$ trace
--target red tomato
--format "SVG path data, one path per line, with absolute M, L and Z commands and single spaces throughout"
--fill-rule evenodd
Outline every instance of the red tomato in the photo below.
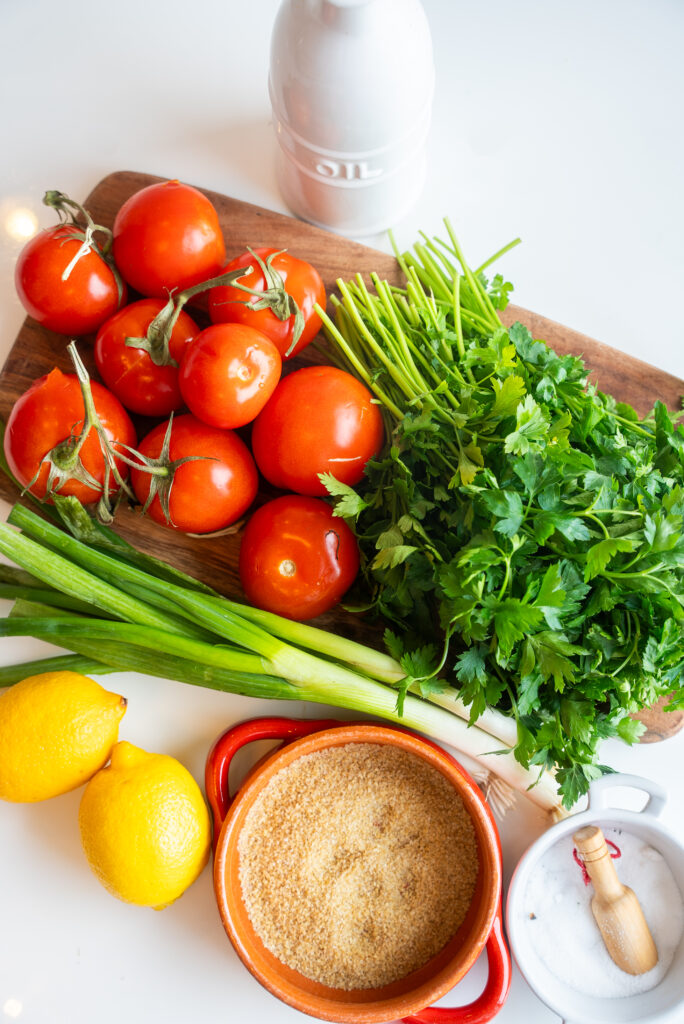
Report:
M 208 424 L 226 429 L 240 427 L 252 421 L 261 410 L 272 394 L 280 378 L 282 364 L 280 355 L 274 344 L 257 330 L 238 324 L 216 324 L 203 330 L 185 352 L 179 375 L 180 390 L 187 406 L 195 416 Z
M 133 194 L 120 208 L 114 222 L 113 255 L 118 268 L 130 285 L 145 296 L 164 298 L 174 289 L 182 290 L 217 275 L 225 260 L 225 246 L 217 213 L 210 200 L 195 188 L 173 180 L 150 185 Z
M 203 456 L 182 464 L 176 469 L 170 492 L 169 511 L 171 522 L 167 522 L 158 496 L 154 497 L 146 512 L 157 522 L 189 533 L 207 533 L 224 529 L 240 517 L 248 508 L 256 496 L 258 481 L 256 467 L 247 447 L 235 433 L 208 426 L 189 414 L 173 418 L 169 454 L 172 461 L 189 456 Z M 153 429 L 140 443 L 137 450 L 144 456 L 155 458 L 160 455 L 168 424 L 164 422 Z M 131 482 L 138 500 L 143 504 L 148 500 L 151 484 L 151 474 L 134 468 L 131 472 Z
M 352 486 L 360 481 L 367 461 L 381 450 L 384 437 L 382 417 L 377 405 L 372 403 L 370 391 L 351 374 L 332 366 L 312 366 L 300 369 L 283 378 L 253 425 L 252 448 L 259 469 L 269 482 L 277 487 L 313 496 L 327 494 L 317 474 L 329 472 L 342 482 Z
M 146 350 L 126 344 L 126 338 L 145 337 L 148 327 L 156 316 L 167 304 L 163 299 L 149 298 L 129 304 L 104 323 L 96 336 L 94 353 L 97 368 L 105 384 L 120 400 L 127 409 L 140 414 L 155 417 L 168 416 L 183 405 L 178 379 L 178 368 L 186 347 L 201 330 L 183 310 L 179 314 L 169 340 L 169 354 L 177 365 L 157 365 Z
M 12 472 L 23 485 L 27 485 L 37 473 L 43 459 L 58 444 L 73 435 L 78 436 L 83 425 L 84 406 L 77 375 L 66 375 L 56 368 L 36 381 L 14 404 L 7 423 L 4 444 L 5 454 Z M 118 399 L 97 382 L 90 381 L 96 412 L 110 441 L 134 447 L 137 441 L 133 424 Z M 80 458 L 84 468 L 100 483 L 104 483 L 105 460 L 95 430 L 91 428 L 80 451 Z M 67 480 L 57 491 L 62 496 L 73 495 L 85 504 L 98 501 L 101 491 L 78 480 Z M 29 492 L 41 499 L 45 496 L 49 468 L 45 463 Z M 117 460 L 119 472 L 124 479 L 128 472 L 125 465 Z M 112 479 L 111 491 L 117 490 Z
M 260 295 L 252 296 L 233 286 L 221 286 L 211 289 L 209 295 L 209 312 L 213 323 L 232 322 L 246 324 L 266 334 L 278 348 L 283 358 L 290 358 L 308 345 L 320 329 L 321 321 L 313 309 L 316 302 L 324 309 L 326 300 L 324 285 L 318 272 L 312 265 L 287 253 L 270 248 L 258 248 L 253 251 L 264 263 L 271 256 L 270 266 L 282 279 L 285 290 L 292 298 L 300 309 L 304 322 L 303 330 L 293 350 L 289 353 L 295 327 L 295 314 L 282 321 L 269 307 L 255 310 L 253 305 L 260 301 Z M 227 273 L 242 267 L 252 267 L 252 271 L 238 279 L 238 283 L 263 293 L 268 286 L 263 272 L 252 254 L 248 252 L 232 260 L 223 270 Z
M 315 498 L 287 495 L 268 502 L 257 510 L 249 519 L 242 538 L 239 560 L 239 569 L 242 585 L 249 602 L 258 607 L 298 621 L 314 618 L 335 606 L 354 581 L 359 568 L 359 554 L 357 542 L 352 531 L 343 520 L 335 516 L 327 503 Z
M 29 315 L 45 328 L 62 334 L 78 336 L 93 332 L 125 302 L 125 287 L 120 298 L 115 274 L 95 249 L 81 256 L 72 267 L 65 281 L 64 276 L 82 244 L 82 238 L 78 237 L 79 228 L 69 225 L 59 225 L 40 232 L 25 245 L 19 255 L 15 270 L 15 284 L 19 298 Z

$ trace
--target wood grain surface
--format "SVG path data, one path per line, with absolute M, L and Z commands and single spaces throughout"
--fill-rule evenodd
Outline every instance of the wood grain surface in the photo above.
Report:
M 299 220 L 203 189 L 216 207 L 224 233 L 229 258 L 242 252 L 247 245 L 285 248 L 316 265 L 330 293 L 337 279 L 374 271 L 395 284 L 399 278 L 393 257 L 355 242 L 336 236 Z M 658 398 L 672 409 L 679 409 L 684 381 L 536 313 L 511 305 L 502 317 L 506 325 L 519 320 L 529 327 L 534 337 L 543 339 L 559 352 L 583 356 L 599 389 L 633 405 L 640 414 L 646 414 Z M 117 515 L 117 531 L 141 548 L 161 557 L 230 596 L 241 597 L 237 568 L 239 537 L 235 535 L 209 539 L 192 538 L 161 527 L 128 509 Z M 69 373 L 71 366 L 66 350 L 68 339 L 48 331 L 28 317 L 22 326 L 0 374 L 0 416 L 5 422 L 14 402 L 33 381 L 56 366 Z M 138 189 L 162 179 L 136 172 L 123 171 L 110 174 L 97 185 L 83 203 L 96 222 L 111 227 L 120 205 Z M 323 626 L 334 625 L 337 630 L 362 641 L 378 641 L 376 629 L 358 617 L 338 610 L 316 621 Z M 658 712 L 649 712 L 660 717 L 649 722 L 649 739 L 663 738 L 682 727 L 684 717 Z M 91 337 L 80 340 L 79 351 L 89 369 L 94 372 Z M 0 476 L 0 495 L 11 502 L 18 496 L 9 480 Z M 307 349 L 293 364 L 322 361 Z M 138 423 L 141 431 L 146 428 L 145 422 Z

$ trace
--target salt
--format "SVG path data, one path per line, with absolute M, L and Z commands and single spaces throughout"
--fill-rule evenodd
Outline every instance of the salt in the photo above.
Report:
M 613 961 L 607 951 L 591 909 L 594 887 L 584 884 L 581 868 L 573 858 L 574 843 L 569 836 L 559 841 L 544 855 L 528 884 L 523 903 L 530 942 L 540 960 L 554 976 L 578 992 L 597 997 L 624 997 L 647 991 L 658 985 L 667 972 L 684 930 L 684 907 L 681 894 L 667 863 L 660 853 L 637 836 L 615 828 L 603 829 L 605 837 L 619 847 L 622 857 L 615 862 L 620 881 L 634 891 L 640 903 L 658 951 L 658 963 L 651 971 L 634 976 L 622 971 Z

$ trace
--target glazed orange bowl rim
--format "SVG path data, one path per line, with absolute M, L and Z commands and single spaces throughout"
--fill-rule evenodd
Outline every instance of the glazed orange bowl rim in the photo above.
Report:
M 497 829 L 481 791 L 463 768 L 447 752 L 409 731 L 360 722 L 318 731 L 287 743 L 263 759 L 248 774 L 231 805 L 221 827 L 214 859 L 214 888 L 222 923 L 240 959 L 257 981 L 279 999 L 303 1013 L 340 1024 L 375 1024 L 416 1014 L 448 993 L 466 974 L 486 944 L 499 906 L 502 876 L 501 852 Z M 427 964 L 402 979 L 378 989 L 344 991 L 311 981 L 276 958 L 264 945 L 252 926 L 242 897 L 239 875 L 238 839 L 247 814 L 266 785 L 281 770 L 301 757 L 331 747 L 363 742 L 389 744 L 409 752 L 435 767 L 458 790 L 475 828 L 479 864 L 477 888 L 465 921 L 453 939 Z

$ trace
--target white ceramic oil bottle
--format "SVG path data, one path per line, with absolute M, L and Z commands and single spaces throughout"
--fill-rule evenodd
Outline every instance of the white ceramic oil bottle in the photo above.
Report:
M 420 0 L 282 0 L 272 34 L 269 86 L 277 144 L 277 174 L 283 197 L 294 213 L 311 222 L 349 236 L 371 235 L 392 226 L 410 209 L 423 188 L 434 76 L 430 31 Z

